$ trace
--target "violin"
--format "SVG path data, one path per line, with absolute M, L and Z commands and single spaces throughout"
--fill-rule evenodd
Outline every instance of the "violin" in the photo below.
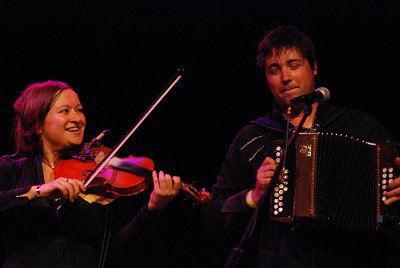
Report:
M 154 163 L 150 158 L 133 156 L 122 158 L 114 157 L 117 152 L 172 88 L 182 77 L 183 70 L 178 69 L 173 78 L 162 93 L 121 140 L 116 145 L 113 149 L 102 146 L 95 146 L 101 138 L 105 135 L 106 131 L 104 131 L 84 147 L 84 151 L 80 155 L 76 155 L 69 159 L 61 159 L 57 164 L 54 171 L 55 177 L 68 177 L 83 180 L 87 191 L 95 195 L 107 198 L 106 202 L 110 202 L 117 197 L 134 195 L 143 191 L 152 183 L 152 172 L 154 168 Z M 211 196 L 204 188 L 199 191 L 191 185 L 182 183 L 181 190 L 189 196 L 193 198 L 198 204 L 204 205 L 210 202 Z
M 138 194 L 148 188 L 152 182 L 152 172 L 154 168 L 154 163 L 150 158 L 142 156 L 131 156 L 124 158 L 114 157 L 109 162 L 86 186 L 86 191 L 85 195 L 89 194 L 99 196 L 102 201 L 106 198 L 108 203 L 119 197 L 130 196 Z M 61 159 L 54 168 L 54 173 L 55 177 L 67 177 L 81 180 L 86 184 L 91 173 L 95 170 L 98 165 L 112 150 L 102 145 L 89 149 L 86 143 L 83 149 L 78 155 L 74 155 L 67 159 Z M 204 189 L 198 190 L 192 185 L 188 184 L 182 182 L 181 191 L 194 200 L 197 205 L 207 205 L 211 200 L 211 194 Z

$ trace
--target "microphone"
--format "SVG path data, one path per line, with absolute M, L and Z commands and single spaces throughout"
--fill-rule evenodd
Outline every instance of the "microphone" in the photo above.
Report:
M 291 104 L 297 104 L 304 103 L 302 104 L 310 105 L 316 102 L 325 102 L 329 100 L 330 98 L 330 94 L 329 90 L 325 87 L 318 87 L 314 92 L 306 94 L 296 97 L 291 100 Z
M 89 144 L 88 142 L 87 148 L 89 149 L 93 147 L 94 146 L 98 146 L 98 144 L 99 140 L 103 138 L 105 134 L 110 130 L 107 129 L 103 131 L 97 136 L 93 139 L 92 140 Z

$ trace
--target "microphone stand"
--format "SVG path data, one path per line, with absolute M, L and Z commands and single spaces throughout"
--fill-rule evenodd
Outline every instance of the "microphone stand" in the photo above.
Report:
M 243 255 L 244 251 L 244 247 L 245 243 L 249 240 L 256 225 L 258 220 L 258 214 L 265 201 L 270 195 L 281 172 L 285 161 L 280 161 L 267 189 L 263 196 L 260 199 L 258 205 L 254 211 L 247 226 L 237 246 L 233 248 L 224 265 L 224 268 L 233 268 L 238 264 L 239 258 Z M 302 111 L 303 115 L 299 123 L 293 132 L 289 140 L 285 150 L 282 154 L 280 159 L 282 160 L 285 159 L 287 151 L 292 148 L 295 141 L 300 131 L 303 126 L 306 119 L 312 112 L 312 105 L 306 105 Z M 291 107 L 287 110 L 290 111 Z

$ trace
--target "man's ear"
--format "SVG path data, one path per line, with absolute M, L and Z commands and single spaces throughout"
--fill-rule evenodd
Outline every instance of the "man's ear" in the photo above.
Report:
M 312 71 L 314 76 L 317 76 L 318 72 L 318 69 L 317 64 L 318 63 L 314 62 L 314 66 L 313 71 Z

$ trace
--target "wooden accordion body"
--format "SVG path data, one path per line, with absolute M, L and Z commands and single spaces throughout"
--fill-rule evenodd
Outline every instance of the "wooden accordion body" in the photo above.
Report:
M 282 181 L 276 184 L 271 195 L 270 208 L 270 221 L 290 222 L 297 218 L 313 218 L 345 229 L 361 231 L 372 231 L 398 227 L 399 223 L 396 206 L 384 206 L 386 186 L 397 176 L 398 171 L 394 164 L 396 153 L 395 142 L 379 143 L 372 143 L 349 136 L 330 133 L 314 132 L 301 132 L 298 136 L 293 149 L 287 153 L 284 167 L 281 173 Z M 277 145 L 275 153 L 279 162 L 282 151 L 282 146 Z

